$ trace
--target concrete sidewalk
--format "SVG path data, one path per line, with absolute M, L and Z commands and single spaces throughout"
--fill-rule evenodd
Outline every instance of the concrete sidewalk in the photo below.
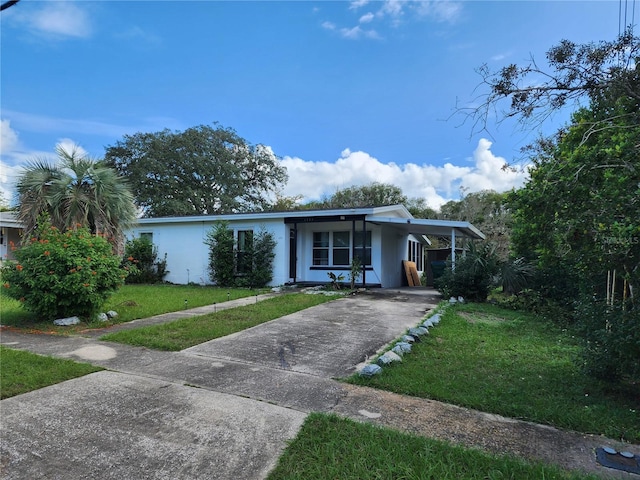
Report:
M 343 298 L 176 353 L 162 352 L 101 341 L 85 336 L 63 337 L 2 332 L 2 344 L 43 354 L 85 361 L 110 369 L 0 402 L 2 417 L 0 449 L 3 478 L 59 478 L 175 478 L 265 479 L 289 439 L 293 438 L 309 411 L 332 412 L 356 419 L 484 449 L 494 453 L 507 453 L 619 478 L 633 477 L 597 466 L 592 449 L 603 444 L 621 448 L 622 444 L 599 437 L 567 432 L 448 405 L 340 383 L 332 378 L 351 374 L 358 365 L 419 321 L 438 300 L 433 294 L 397 291 Z M 640 453 L 640 447 L 625 445 L 625 449 Z

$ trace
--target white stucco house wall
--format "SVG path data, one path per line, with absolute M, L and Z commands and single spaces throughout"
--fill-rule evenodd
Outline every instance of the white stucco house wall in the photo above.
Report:
M 456 238 L 484 239 L 484 235 L 469 222 L 422 219 L 415 219 L 403 205 L 380 207 L 236 214 L 197 216 L 142 218 L 137 225 L 126 232 L 128 239 L 146 236 L 151 239 L 161 257 L 166 253 L 169 273 L 164 280 L 178 284 L 209 284 L 207 234 L 218 221 L 227 221 L 236 239 L 248 230 L 257 231 L 263 228 L 272 233 L 277 243 L 275 255 L 272 285 L 315 283 L 319 284 L 329 282 L 328 273 L 343 274 L 347 282 L 351 261 L 355 255 L 365 259 L 365 268 L 359 284 L 389 288 L 403 285 L 404 278 L 403 260 L 415 261 L 420 273 L 425 267 L 424 246 L 429 244 L 429 236 L 450 236 L 454 256 Z
M 22 224 L 17 220 L 16 215 L 12 212 L 0 212 L 0 262 L 14 259 L 12 248 L 12 244 L 16 247 L 20 246 L 22 229 Z

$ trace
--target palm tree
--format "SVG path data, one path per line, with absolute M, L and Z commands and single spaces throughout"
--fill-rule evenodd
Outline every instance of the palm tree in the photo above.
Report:
M 56 151 L 58 158 L 57 164 L 52 164 L 43 159 L 36 159 L 29 163 L 18 181 L 17 190 L 19 200 L 18 219 L 23 223 L 25 230 L 24 238 L 28 239 L 36 228 L 39 216 L 44 213 L 48 214 L 52 225 L 62 230 L 74 229 L 79 226 L 88 227 L 93 233 L 103 235 L 113 243 L 115 248 L 121 247 L 124 230 L 136 220 L 136 209 L 132 194 L 124 179 L 113 169 L 104 165 L 101 161 L 90 158 L 74 148 L 70 153 L 58 145 Z

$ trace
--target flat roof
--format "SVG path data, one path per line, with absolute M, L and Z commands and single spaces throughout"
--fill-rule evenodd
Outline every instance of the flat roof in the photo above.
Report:
M 444 220 L 405 218 L 389 217 L 367 216 L 365 221 L 379 225 L 392 225 L 397 229 L 407 233 L 415 235 L 438 236 L 451 236 L 452 232 L 462 237 L 482 240 L 486 238 L 483 233 L 469 222 Z

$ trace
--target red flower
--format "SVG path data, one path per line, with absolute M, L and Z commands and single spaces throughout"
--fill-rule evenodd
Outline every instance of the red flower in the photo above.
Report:
M 45 256 L 49 256 L 50 254 L 50 252 L 48 251 L 46 251 L 42 254 Z
M 10 288 L 10 284 L 7 282 L 3 284 L 3 287 L 6 288 Z
M 22 265 L 18 264 L 17 263 L 16 268 L 18 271 L 22 271 L 24 267 Z

